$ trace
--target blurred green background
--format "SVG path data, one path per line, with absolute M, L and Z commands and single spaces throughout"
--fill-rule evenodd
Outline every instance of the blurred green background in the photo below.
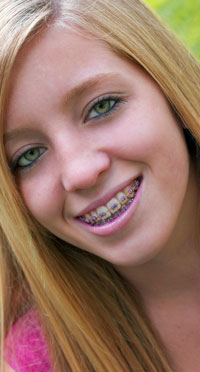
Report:
M 200 0 L 145 0 L 147 4 L 154 8 L 165 22 L 175 30 L 175 31 L 186 45 L 190 48 L 197 57 L 200 58 Z

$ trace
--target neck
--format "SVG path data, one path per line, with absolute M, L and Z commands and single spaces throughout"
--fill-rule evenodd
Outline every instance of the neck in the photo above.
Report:
M 185 296 L 190 296 L 200 290 L 200 254 L 196 243 L 190 241 L 190 243 L 186 244 L 178 249 L 174 250 L 173 254 L 164 256 L 163 251 L 160 256 L 153 260 L 137 267 L 122 267 L 116 269 L 126 278 L 131 285 L 139 291 L 144 300 L 159 301 L 163 301 Z

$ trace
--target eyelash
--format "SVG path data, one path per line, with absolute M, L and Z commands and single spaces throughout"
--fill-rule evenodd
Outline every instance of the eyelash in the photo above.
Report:
M 10 168 L 11 172 L 13 173 L 17 170 L 24 171 L 30 168 L 36 164 L 36 163 L 42 155 L 46 150 L 46 148 L 41 146 L 42 147 L 37 146 L 39 147 L 34 147 L 30 148 L 23 153 L 14 160 L 13 163 Z M 25 160 L 30 162 L 29 164 L 20 166 L 19 163 L 20 160 L 28 154 L 28 152 L 33 151 L 36 150 L 40 151 L 39 152 L 37 159 L 32 161 L 27 159 Z
M 84 123 L 85 123 L 92 120 L 100 120 L 113 114 L 115 110 L 117 110 L 122 103 L 126 103 L 128 101 L 118 96 L 111 95 L 107 95 L 98 98 L 93 102 L 91 107 L 88 111 L 88 113 L 84 121 Z M 15 159 L 10 169 L 13 174 L 17 169 L 21 171 L 24 171 L 29 169 L 33 166 L 35 165 L 38 160 L 46 150 L 46 148 L 42 147 L 34 147 L 27 150 Z M 32 163 L 22 166 L 19 165 L 19 161 L 29 152 L 34 150 L 38 150 L 41 151 L 39 155 L 36 160 L 33 160 Z M 111 103 L 111 101 L 114 101 L 113 106 L 109 107 L 108 111 L 104 113 L 100 114 L 97 113 L 97 115 L 91 118 L 89 118 L 89 114 L 94 110 L 95 110 L 95 106 L 99 105 L 100 103 L 107 102 Z
M 106 95 L 96 99 L 92 104 L 91 108 L 88 111 L 88 113 L 84 121 L 85 124 L 87 121 L 96 120 L 100 120 L 113 114 L 116 109 L 122 104 L 120 103 L 125 103 L 128 101 L 123 98 L 115 95 Z M 94 107 L 101 103 L 106 102 L 106 101 L 111 102 L 111 101 L 115 101 L 115 102 L 111 108 L 106 112 L 102 114 L 96 115 L 95 117 L 89 118 L 89 114 L 96 108 Z

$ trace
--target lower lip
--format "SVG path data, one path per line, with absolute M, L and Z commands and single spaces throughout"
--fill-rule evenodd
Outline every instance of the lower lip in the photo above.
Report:
M 142 180 L 134 198 L 132 202 L 126 211 L 117 218 L 115 219 L 111 222 L 104 225 L 97 226 L 93 226 L 85 223 L 79 220 L 76 220 L 84 229 L 96 235 L 101 236 L 108 236 L 118 232 L 119 231 L 129 223 L 129 222 L 134 216 L 140 200 L 143 181 L 144 180 Z

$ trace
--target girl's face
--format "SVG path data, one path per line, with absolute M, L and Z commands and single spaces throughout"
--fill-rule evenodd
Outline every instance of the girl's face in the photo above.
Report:
M 80 36 L 70 31 L 53 26 L 26 45 L 19 54 L 11 78 L 5 133 L 5 143 L 8 161 L 24 201 L 31 213 L 44 227 L 63 240 L 95 254 L 117 265 L 136 265 L 154 258 L 164 249 L 172 249 L 184 239 L 188 228 L 182 229 L 180 235 L 180 226 L 190 226 L 193 205 L 196 205 L 196 191 L 194 173 L 190 166 L 188 154 L 182 130 L 166 99 L 158 86 L 151 77 L 138 66 L 113 54 L 102 42 L 84 36 Z

